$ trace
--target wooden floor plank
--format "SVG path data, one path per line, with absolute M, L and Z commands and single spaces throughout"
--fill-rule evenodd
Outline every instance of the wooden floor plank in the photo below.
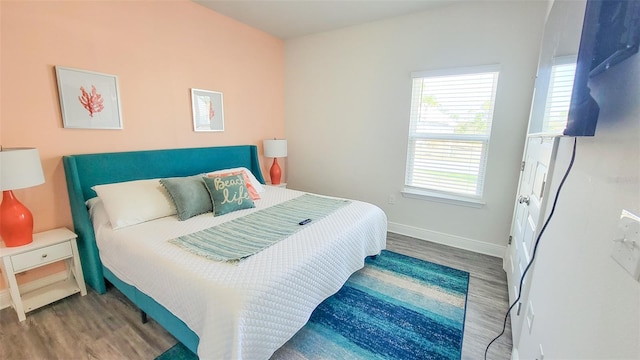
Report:
M 85 297 L 75 295 L 27 314 L 27 320 L 20 323 L 13 309 L 7 308 L 0 311 L 0 359 L 133 359 L 148 360 L 153 359 L 176 343 L 175 339 L 152 319 L 146 324 L 141 324 L 139 311 L 118 291 L 112 287 L 105 295 L 99 295 L 90 289 Z M 470 272 L 470 279 L 463 345 L 463 359 L 481 359 L 489 341 L 501 331 L 508 300 L 506 280 L 501 259 L 395 234 L 388 233 L 387 246 L 389 250 Z M 490 348 L 488 360 L 510 360 L 512 343 L 509 322 L 506 334 Z

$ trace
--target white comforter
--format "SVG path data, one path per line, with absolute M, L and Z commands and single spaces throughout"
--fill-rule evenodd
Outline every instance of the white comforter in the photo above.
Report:
M 181 222 L 174 216 L 167 217 L 113 231 L 99 201 L 91 210 L 101 259 L 104 265 L 123 281 L 134 286 L 156 300 L 188 325 L 200 338 L 198 353 L 201 359 L 267 359 L 305 324 L 316 306 L 339 289 L 353 272 L 362 267 L 365 256 L 377 254 L 385 248 L 387 224 L 386 216 L 377 206 L 357 201 L 336 211 L 322 220 L 305 225 L 303 229 L 290 237 L 237 264 L 216 262 L 194 255 L 166 241 L 299 196 L 301 192 L 267 186 L 261 200 L 256 200 L 256 209 L 242 210 L 218 217 L 206 214 Z

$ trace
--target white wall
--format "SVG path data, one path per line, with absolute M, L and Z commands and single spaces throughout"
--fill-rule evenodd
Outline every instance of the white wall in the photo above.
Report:
M 601 108 L 595 138 L 578 138 L 577 153 L 574 166 L 561 193 L 556 211 L 540 244 L 529 295 L 535 314 L 531 333 L 523 330 L 518 350 L 521 359 L 534 359 L 541 343 L 547 359 L 640 359 L 640 284 L 634 281 L 610 256 L 621 211 L 626 209 L 640 216 L 640 101 L 640 53 L 597 77 L 590 87 Z M 569 163 L 574 138 L 561 138 L 552 188 L 556 188 Z
M 285 126 L 289 147 L 286 176 L 290 188 L 364 200 L 380 206 L 388 215 L 390 230 L 502 257 L 508 236 L 531 100 L 539 47 L 547 3 L 527 1 L 523 2 L 463 2 L 421 13 L 285 41 Z M 410 72 L 415 71 L 490 64 L 501 63 L 485 191 L 486 205 L 480 209 L 401 197 L 404 182 L 411 88 Z M 388 204 L 389 195 L 396 196 L 396 205 Z

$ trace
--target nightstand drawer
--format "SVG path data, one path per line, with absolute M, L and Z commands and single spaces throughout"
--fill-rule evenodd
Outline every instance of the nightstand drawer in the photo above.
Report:
M 73 255 L 72 248 L 70 242 L 66 241 L 58 244 L 38 249 L 25 253 L 15 255 L 11 257 L 14 272 L 19 272 L 25 269 L 62 259 L 72 257 Z

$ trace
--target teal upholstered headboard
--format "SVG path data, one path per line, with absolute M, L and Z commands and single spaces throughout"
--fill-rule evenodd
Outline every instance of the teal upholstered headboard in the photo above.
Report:
M 93 229 L 85 201 L 96 196 L 95 192 L 91 189 L 94 185 L 143 179 L 185 176 L 241 166 L 250 169 L 260 182 L 264 183 L 258 159 L 257 147 L 253 145 L 156 150 L 76 155 L 63 156 L 63 160 L 73 222 L 75 231 L 78 235 L 78 244 L 85 281 L 100 294 L 106 291 L 101 261 L 99 257 Z

